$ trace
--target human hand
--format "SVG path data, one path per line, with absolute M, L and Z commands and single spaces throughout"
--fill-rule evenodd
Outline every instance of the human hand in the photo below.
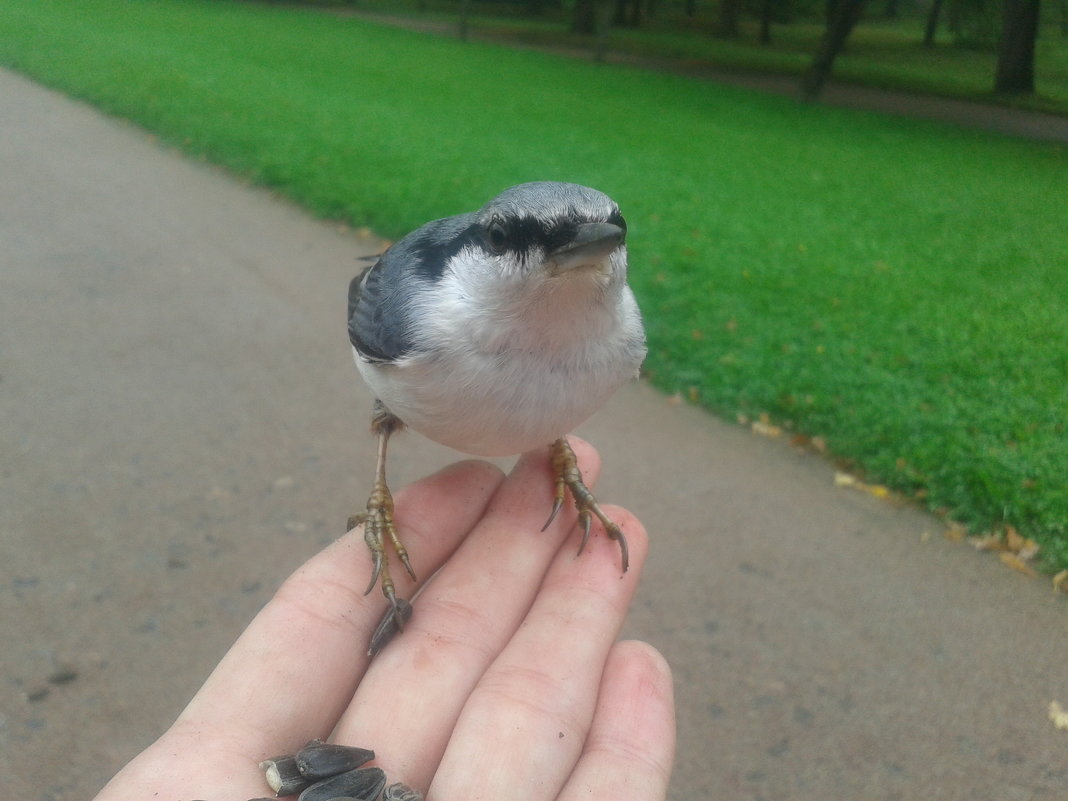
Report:
M 616 544 L 596 532 L 583 555 L 575 557 L 574 508 L 539 534 L 553 496 L 546 452 L 523 455 L 509 476 L 484 462 L 461 462 L 396 493 L 396 523 L 418 562 L 420 576 L 431 577 L 405 630 L 371 661 L 365 654 L 367 639 L 385 609 L 380 594 L 361 595 L 371 565 L 360 531 L 348 533 L 301 567 L 259 613 L 171 728 L 105 786 L 95 801 L 129 801 L 133 799 L 234 801 L 266 795 L 261 759 L 295 751 L 314 736 L 372 749 L 390 780 L 428 791 L 427 801 L 621 799 L 651 801 L 665 798 L 676 739 L 670 672 L 662 657 L 647 644 L 615 641 L 646 556 L 647 541 L 641 524 L 621 508 L 608 509 L 631 543 L 631 570 L 620 577 Z M 600 468 L 597 454 L 588 444 L 571 438 L 590 486 Z M 415 587 L 398 585 L 398 593 L 410 598 Z

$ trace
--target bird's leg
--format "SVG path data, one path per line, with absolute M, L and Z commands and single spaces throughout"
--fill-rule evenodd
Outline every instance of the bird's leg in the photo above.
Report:
M 404 600 L 397 597 L 394 584 L 390 574 L 385 542 L 387 537 L 414 582 L 416 578 L 407 553 L 396 531 L 393 519 L 394 504 L 386 479 L 386 460 L 388 440 L 392 433 L 403 428 L 403 422 L 389 411 L 381 402 L 376 400 L 373 412 L 371 430 L 378 438 L 378 450 L 374 485 L 364 511 L 350 517 L 348 523 L 349 531 L 363 523 L 365 540 L 371 552 L 373 561 L 372 577 L 364 594 L 369 594 L 380 578 L 383 593 L 390 603 L 391 611 L 387 616 L 392 618 L 397 628 L 402 629 L 405 618 L 401 611 Z
M 592 516 L 596 516 L 602 524 L 609 537 L 617 542 L 620 546 L 623 573 L 628 570 L 629 560 L 627 541 L 619 526 L 608 518 L 599 506 L 593 494 L 586 485 L 578 467 L 576 455 L 565 437 L 561 437 L 550 446 L 552 468 L 556 479 L 554 503 L 550 516 L 542 530 L 547 529 L 554 519 L 564 503 L 566 490 L 570 490 L 578 512 L 578 519 L 583 529 L 583 535 L 579 549 L 580 555 L 589 540 Z

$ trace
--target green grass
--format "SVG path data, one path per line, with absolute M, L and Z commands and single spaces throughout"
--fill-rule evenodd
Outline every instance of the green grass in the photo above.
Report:
M 650 379 L 667 392 L 679 392 L 726 416 L 766 414 L 796 430 L 824 437 L 834 455 L 981 532 L 1010 523 L 1040 540 L 1050 567 L 1068 566 L 1068 439 L 1064 427 L 1068 401 L 1068 150 L 930 124 L 803 105 L 667 75 L 578 62 L 538 53 L 436 38 L 310 10 L 206 0 L 8 0 L 0 6 L 0 61 L 158 132 L 163 139 L 293 196 L 316 212 L 397 235 L 428 219 L 476 207 L 502 187 L 528 179 L 567 179 L 599 186 L 619 200 L 630 222 L 632 281 L 648 322 Z

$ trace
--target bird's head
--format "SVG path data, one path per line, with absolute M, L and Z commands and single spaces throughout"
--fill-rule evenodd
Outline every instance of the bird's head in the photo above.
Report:
M 626 224 L 617 204 L 600 191 L 574 184 L 553 182 L 536 182 L 518 185 L 501 193 L 475 214 L 476 237 L 473 245 L 483 260 L 506 279 L 532 279 L 539 283 L 544 280 L 581 276 L 598 284 L 626 281 Z

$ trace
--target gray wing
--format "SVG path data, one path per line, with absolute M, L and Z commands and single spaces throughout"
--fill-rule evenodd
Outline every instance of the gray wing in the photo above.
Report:
M 390 300 L 386 278 L 390 273 L 389 250 L 376 262 L 350 281 L 348 300 L 348 330 L 350 342 L 361 356 L 375 362 L 394 362 L 411 350 L 411 344 L 405 310 L 403 306 Z
M 408 299 L 415 293 L 435 292 L 435 284 L 441 279 L 449 260 L 476 236 L 472 215 L 460 215 L 428 223 L 405 237 L 391 247 L 372 265 L 359 274 L 350 282 L 348 300 L 348 329 L 350 342 L 361 356 L 372 361 L 387 363 L 396 361 L 415 350 L 412 322 L 412 306 Z

